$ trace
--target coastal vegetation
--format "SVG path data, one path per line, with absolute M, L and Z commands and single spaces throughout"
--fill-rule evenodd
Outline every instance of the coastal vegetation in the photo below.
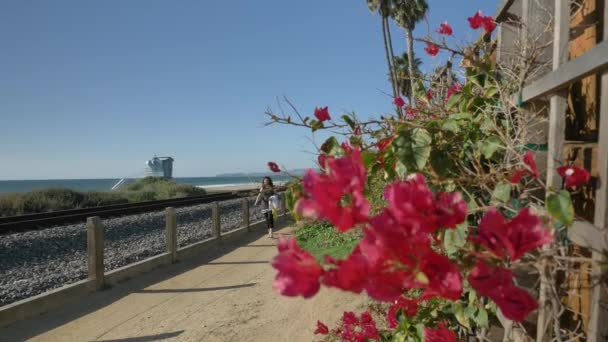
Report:
M 172 179 L 161 177 L 146 177 L 127 184 L 118 190 L 105 192 L 97 191 L 82 192 L 64 188 L 41 189 L 23 193 L 11 193 L 0 195 L 0 216 L 11 216 L 62 210 L 93 207 L 97 206 L 176 198 L 203 195 L 207 193 L 204 189 L 185 184 L 179 184 Z

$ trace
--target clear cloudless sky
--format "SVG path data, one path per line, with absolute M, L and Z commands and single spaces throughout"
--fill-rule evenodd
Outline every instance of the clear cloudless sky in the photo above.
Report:
M 2 0 L 0 7 L 0 179 L 107 178 L 135 175 L 144 170 L 144 161 L 155 155 L 169 155 L 175 157 L 174 176 L 210 176 L 224 172 L 266 171 L 266 162 L 272 160 L 289 168 L 313 167 L 311 133 L 304 129 L 282 126 L 261 127 L 267 118 L 263 114 L 268 106 L 278 111 L 276 97 L 288 96 L 303 114 L 312 115 L 315 106 L 328 106 L 333 117 L 354 110 L 360 118 L 376 117 L 391 110 L 391 99 L 382 92 L 389 92 L 379 16 L 370 14 L 365 0 L 244 0 L 222 1 L 198 0 L 107 0 L 103 1 L 61 0 Z M 416 30 L 416 36 L 426 35 L 446 19 L 454 27 L 455 36 L 450 42 L 462 43 L 477 37 L 477 33 L 469 28 L 466 19 L 479 9 L 488 14 L 494 14 L 498 0 L 429 0 L 428 26 L 424 21 Z M 426 70 L 439 65 L 443 57 L 428 58 L 421 43 L 414 47 Z M 392 34 L 396 50 L 402 52 L 405 44 L 403 30 L 393 27 Z

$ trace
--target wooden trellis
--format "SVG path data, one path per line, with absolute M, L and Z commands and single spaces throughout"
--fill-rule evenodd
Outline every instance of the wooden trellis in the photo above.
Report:
M 540 8 L 553 14 L 552 50 L 547 51 L 552 68 L 523 87 L 521 99 L 524 103 L 548 100 L 547 172 L 546 176 L 547 186 L 558 190 L 562 185 L 561 177 L 556 172 L 557 167 L 569 161 L 581 164 L 592 174 L 591 188 L 587 197 L 590 203 L 581 203 L 584 198 L 573 198 L 578 215 L 587 219 L 574 222 L 568 233 L 571 242 L 591 251 L 592 259 L 598 263 L 604 262 L 608 246 L 606 230 L 608 226 L 608 13 L 607 0 L 503 0 L 495 17 L 500 26 L 498 56 L 503 51 L 508 51 L 514 37 L 513 21 L 519 22 L 526 32 L 538 26 Z M 588 341 L 608 341 L 608 313 L 606 309 L 606 285 L 599 281 L 590 282 L 588 297 L 580 307 L 586 311 L 585 326 Z M 547 321 L 550 316 L 546 293 L 547 289 L 541 282 L 537 330 L 537 341 L 547 341 Z M 576 134 L 566 134 L 573 121 L 578 121 L 576 105 L 595 111 L 596 117 L 585 119 L 583 123 L 590 122 L 593 127 L 585 132 L 580 126 Z M 599 274 L 599 266 L 593 265 L 590 276 Z M 585 158 L 578 154 L 572 151 L 587 151 Z M 589 15 L 584 12 L 576 12 L 578 8 L 586 9 Z M 567 115 L 574 118 L 567 123 Z M 573 28 L 573 20 L 578 27 Z M 573 140 L 572 137 L 584 139 Z

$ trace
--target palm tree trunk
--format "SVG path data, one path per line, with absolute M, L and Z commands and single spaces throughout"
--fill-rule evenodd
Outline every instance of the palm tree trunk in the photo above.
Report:
M 392 64 L 393 73 L 392 76 L 394 81 L 396 93 L 397 95 L 401 95 L 401 89 L 399 89 L 399 85 L 397 76 L 396 71 L 397 73 L 396 66 L 395 55 L 393 51 L 393 47 L 391 34 L 389 22 L 387 17 L 386 22 L 386 28 L 388 41 L 388 45 L 390 53 Z
M 408 95 L 409 102 L 411 107 L 415 109 L 415 103 L 413 100 L 413 95 L 415 88 L 415 78 L 416 74 L 414 72 L 414 62 L 415 58 L 413 46 L 413 33 L 411 28 L 406 28 L 406 35 L 408 55 L 408 64 L 410 84 L 411 89 Z
M 387 61 L 388 71 L 389 69 L 389 75 L 393 92 L 393 98 L 397 97 L 396 86 L 395 84 L 396 80 L 394 76 L 394 69 L 392 64 L 390 55 L 386 28 L 387 18 L 382 16 L 382 28 L 384 43 L 385 53 Z

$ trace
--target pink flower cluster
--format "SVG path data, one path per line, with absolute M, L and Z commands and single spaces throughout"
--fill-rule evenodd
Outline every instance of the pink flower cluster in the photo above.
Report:
M 332 330 L 332 332 L 340 336 L 342 341 L 353 342 L 363 342 L 374 339 L 378 339 L 380 336 L 375 322 L 369 312 L 366 311 L 361 314 L 360 318 L 356 316 L 356 314 L 352 312 L 344 312 L 342 318 L 340 327 Z M 322 335 L 326 335 L 330 332 L 328 328 L 324 323 L 317 321 L 317 328 L 314 333 Z
M 434 249 L 433 245 L 439 229 L 450 229 L 466 220 L 467 206 L 460 193 L 432 192 L 421 174 L 416 174 L 388 185 L 383 193 L 388 207 L 374 217 L 369 216 L 369 204 L 363 194 L 366 176 L 359 147 L 349 147 L 346 156 L 328 159 L 325 163 L 325 172 L 319 173 L 309 170 L 304 178 L 303 187 L 306 194 L 296 205 L 296 210 L 304 216 L 328 220 L 340 231 L 346 231 L 359 224 L 364 225 L 364 236 L 348 257 L 340 261 L 326 256 L 326 263 L 331 266 L 324 270 L 308 252 L 302 250 L 293 239 L 279 243 L 279 253 L 272 265 L 279 270 L 274 286 L 284 295 L 310 297 L 318 291 L 321 284 L 356 293 L 366 292 L 370 297 L 380 301 L 397 302 L 393 312 L 410 304 L 404 301 L 403 294 L 409 289 L 423 289 L 422 300 L 439 297 L 451 300 L 460 299 L 463 287 L 461 271 L 451 260 Z M 552 235 L 529 209 L 524 209 L 510 221 L 493 208 L 481 220 L 476 235 L 468 239 L 488 251 L 480 254 L 480 260 L 517 260 L 527 253 L 553 240 Z M 523 290 L 514 286 L 511 271 L 480 261 L 469 275 L 469 280 L 479 293 L 493 299 L 508 318 L 519 321 L 536 308 L 536 302 Z M 483 278 L 487 272 L 502 275 L 504 279 L 495 277 Z

